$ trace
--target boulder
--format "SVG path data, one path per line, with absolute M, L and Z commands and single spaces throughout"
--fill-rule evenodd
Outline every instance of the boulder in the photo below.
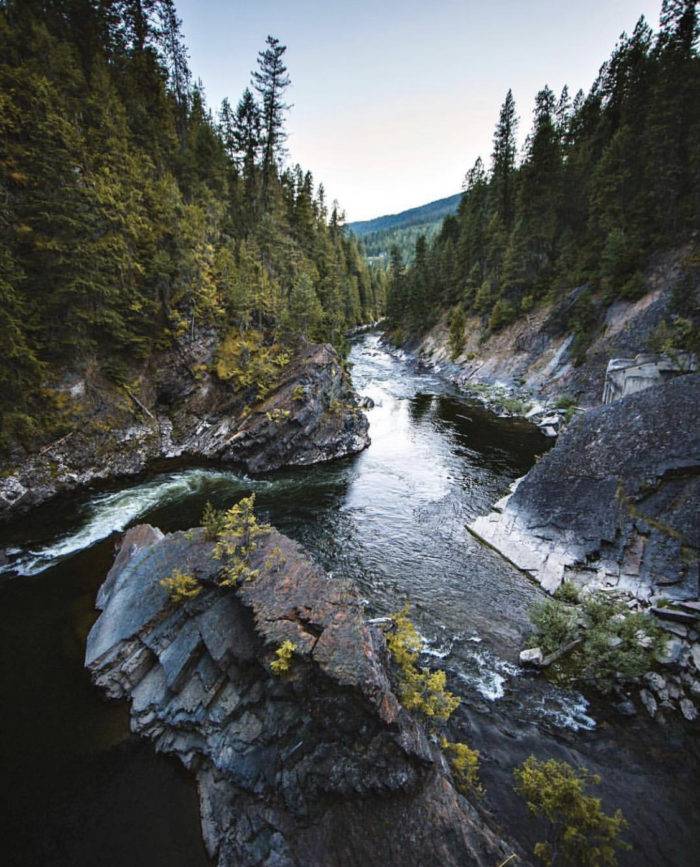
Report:
M 88 637 L 85 662 L 95 683 L 111 697 L 129 700 L 132 730 L 151 740 L 156 750 L 176 755 L 196 777 L 200 799 L 203 836 L 210 856 L 219 867 L 319 864 L 342 867 L 360 864 L 429 864 L 494 866 L 514 852 L 489 826 L 483 813 L 456 790 L 448 765 L 435 742 L 398 701 L 392 687 L 387 650 L 381 628 L 367 623 L 358 593 L 350 583 L 333 579 L 309 560 L 298 545 L 270 528 L 258 541 L 249 564 L 260 573 L 234 590 L 221 588 L 216 581 L 221 567 L 201 529 L 163 536 L 151 527 L 129 529 L 97 601 L 101 612 Z M 159 582 L 176 568 L 197 578 L 202 589 L 196 597 L 174 605 Z M 279 646 L 287 640 L 295 645 L 288 672 L 277 674 L 270 668 Z
M 662 383 L 673 377 L 697 371 L 697 358 L 690 352 L 678 352 L 673 357 L 666 355 L 656 355 L 649 353 L 641 353 L 633 358 L 614 358 L 609 361 L 606 373 L 602 400 L 604 404 L 611 402 Z
M 693 702 L 687 698 L 683 698 L 680 702 L 680 708 L 685 719 L 692 722 L 698 719 L 698 712 Z
M 538 647 L 536 648 L 526 649 L 520 652 L 519 658 L 521 664 L 528 666 L 541 666 L 544 658 L 542 649 Z

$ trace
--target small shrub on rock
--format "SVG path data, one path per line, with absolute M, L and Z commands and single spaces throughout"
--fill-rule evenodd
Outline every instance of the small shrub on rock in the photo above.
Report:
M 220 586 L 233 587 L 243 580 L 252 580 L 259 574 L 258 570 L 252 569 L 250 565 L 250 556 L 257 547 L 256 539 L 270 531 L 269 525 L 259 524 L 254 513 L 255 495 L 251 493 L 251 497 L 243 498 L 223 515 L 213 556 L 224 561 L 224 576 L 220 581 Z
M 254 388 L 258 399 L 263 398 L 278 381 L 280 370 L 289 362 L 289 355 L 279 345 L 266 346 L 262 332 L 250 330 L 242 334 L 237 331 L 230 332 L 219 346 L 215 368 L 219 380 L 231 382 L 237 391 Z
M 426 668 L 416 666 L 422 645 L 420 637 L 414 625 L 407 616 L 407 607 L 391 616 L 392 627 L 386 637 L 388 648 L 399 669 L 399 697 L 406 710 L 417 711 L 430 720 L 446 721 L 460 703 L 460 699 L 446 689 L 446 673 L 442 670 L 431 671 Z
M 210 502 L 207 502 L 201 517 L 201 525 L 204 529 L 204 533 L 206 541 L 217 541 L 221 532 L 223 531 L 225 514 L 224 510 L 216 510 Z
M 175 569 L 170 576 L 160 581 L 160 585 L 167 591 L 171 601 L 176 604 L 179 604 L 193 598 L 197 597 L 201 592 L 203 588 L 195 578 L 190 575 L 181 572 Z
M 563 602 L 571 604 L 578 604 L 580 601 L 580 592 L 576 585 L 569 581 L 564 581 L 557 589 L 554 594 L 555 598 Z
M 459 742 L 451 742 L 443 737 L 440 743 L 442 749 L 448 756 L 457 787 L 463 794 L 474 794 L 481 796 L 484 791 L 479 779 L 479 751 L 472 749 L 466 744 Z
M 546 655 L 554 652 L 577 637 L 578 631 L 578 615 L 576 609 L 562 601 L 554 599 L 547 599 L 534 605 L 530 611 L 530 620 L 536 629 L 529 645 L 540 647 Z
M 565 762 L 555 760 L 541 761 L 531 755 L 514 773 L 516 791 L 524 798 L 530 811 L 545 821 L 546 839 L 534 846 L 534 854 L 544 865 L 566 865 L 570 867 L 614 867 L 617 863 L 616 850 L 630 848 L 620 837 L 627 824 L 619 809 L 611 816 L 602 811 L 601 800 L 585 793 L 589 784 L 598 785 L 601 779 L 585 769 L 578 769 Z
M 289 640 L 285 640 L 275 651 L 275 659 L 271 662 L 270 667 L 273 673 L 277 675 L 281 675 L 287 673 L 290 668 L 293 655 L 296 649 L 295 643 Z

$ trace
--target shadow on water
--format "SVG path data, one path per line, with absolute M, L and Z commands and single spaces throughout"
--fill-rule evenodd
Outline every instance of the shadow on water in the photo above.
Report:
M 611 720 L 577 693 L 568 693 L 529 677 L 514 663 L 528 627 L 528 608 L 542 592 L 470 535 L 464 525 L 488 509 L 549 445 L 534 427 L 521 421 L 497 419 L 458 395 L 440 379 L 388 354 L 371 333 L 358 340 L 351 355 L 355 385 L 376 404 L 369 413 L 372 446 L 356 458 L 254 478 L 230 470 L 204 467 L 175 470 L 37 510 L 19 524 L 0 531 L 0 547 L 7 546 L 18 577 L 1 576 L 5 624 L 0 639 L 0 687 L 5 700 L 0 722 L 0 747 L 6 805 L 3 813 L 5 862 L 18 865 L 206 865 L 200 836 L 197 798 L 191 779 L 177 764 L 130 736 L 126 706 L 103 701 L 82 669 L 84 639 L 94 618 L 94 596 L 110 565 L 116 533 L 144 520 L 169 531 L 196 525 L 206 501 L 223 508 L 253 490 L 264 517 L 306 546 L 330 573 L 355 579 L 372 615 L 384 615 L 410 600 L 414 619 L 426 640 L 426 660 L 438 658 L 463 701 L 457 716 L 458 734 L 481 750 L 487 802 L 507 832 L 528 842 L 533 824 L 512 792 L 512 766 L 530 754 L 557 756 L 601 770 L 606 804 L 625 808 L 641 852 L 653 853 L 648 865 L 693 864 L 695 784 L 687 739 L 680 728 L 653 726 L 645 720 Z M 639 857 L 628 855 L 621 862 L 639 865 Z

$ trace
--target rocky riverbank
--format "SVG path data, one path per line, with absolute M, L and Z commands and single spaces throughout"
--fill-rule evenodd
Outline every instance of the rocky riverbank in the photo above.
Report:
M 450 313 L 446 313 L 420 340 L 404 346 L 424 364 L 447 378 L 461 390 L 500 416 L 525 416 L 549 436 L 556 436 L 577 412 L 602 404 L 606 390 L 617 397 L 624 392 L 617 387 L 622 368 L 644 369 L 647 385 L 696 369 L 697 360 L 687 354 L 647 356 L 661 328 L 674 318 L 674 293 L 688 281 L 684 292 L 696 294 L 700 291 L 695 254 L 691 246 L 663 256 L 649 268 L 645 278 L 646 292 L 638 299 L 606 305 L 603 298 L 596 300 L 585 285 L 574 289 L 559 302 L 541 306 L 494 333 L 475 315 L 466 320 L 461 350 L 454 356 L 450 343 Z M 610 371 L 611 358 L 618 361 Z
M 273 386 L 258 400 L 255 387 L 240 388 L 217 376 L 215 363 L 218 344 L 216 333 L 201 335 L 153 358 L 131 386 L 118 387 L 88 369 L 66 375 L 60 385 L 62 400 L 72 418 L 71 431 L 30 456 L 16 451 L 0 470 L 0 520 L 8 520 L 58 495 L 97 483 L 139 474 L 157 460 L 207 460 L 230 463 L 255 473 L 320 462 L 356 453 L 369 445 L 368 422 L 358 405 L 356 394 L 335 350 L 330 345 L 304 344 L 279 372 Z
M 657 661 L 668 670 L 668 677 L 650 673 L 640 696 L 652 717 L 659 707 L 679 708 L 689 721 L 697 718 L 696 702 L 700 693 L 700 576 L 700 376 L 692 373 L 592 410 L 575 420 L 552 448 L 488 515 L 474 520 L 469 529 L 553 594 L 565 580 L 578 587 L 612 592 L 628 598 L 628 607 L 650 611 L 668 635 L 666 648 Z
M 294 543 L 271 528 L 260 537 L 248 565 L 259 573 L 233 590 L 218 585 L 221 564 L 201 529 L 167 535 L 144 524 L 129 530 L 97 599 L 101 613 L 87 640 L 86 663 L 94 680 L 110 697 L 131 701 L 131 729 L 152 740 L 157 750 L 175 754 L 198 779 L 203 835 L 209 853 L 218 865 L 354 865 L 358 863 L 476 865 L 495 867 L 514 851 L 490 828 L 488 818 L 456 790 L 449 767 L 433 739 L 399 704 L 392 688 L 383 633 L 364 621 L 363 607 L 353 586 L 328 576 Z M 160 582 L 176 569 L 195 577 L 201 589 L 195 597 L 175 606 Z M 285 641 L 294 646 L 287 665 L 275 666 Z

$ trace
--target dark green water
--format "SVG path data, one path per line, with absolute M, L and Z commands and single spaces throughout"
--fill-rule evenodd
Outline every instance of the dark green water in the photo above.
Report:
M 463 702 L 457 716 L 458 734 L 482 750 L 482 775 L 488 788 L 487 804 L 509 830 L 527 843 L 533 840 L 532 822 L 512 794 L 511 767 L 531 753 L 584 763 L 604 774 L 606 803 L 623 808 L 632 822 L 638 857 L 625 856 L 627 864 L 690 865 L 696 840 L 693 749 L 684 730 L 663 731 L 641 719 L 623 722 L 591 708 L 581 695 L 566 693 L 526 676 L 514 663 L 527 627 L 527 610 L 540 591 L 465 531 L 466 523 L 489 508 L 547 445 L 539 432 L 525 423 L 499 420 L 454 395 L 442 381 L 385 352 L 373 334 L 360 338 L 352 353 L 354 384 L 377 402 L 370 414 L 372 446 L 353 459 L 253 480 L 230 471 L 209 468 L 178 471 L 38 510 L 18 525 L 2 530 L 0 547 L 10 547 L 14 571 L 4 576 L 0 671 L 3 707 L 0 723 L 0 757 L 3 769 L 3 853 L 6 863 L 28 865 L 206 865 L 199 834 L 197 796 L 184 770 L 129 734 L 126 706 L 104 702 L 82 670 L 84 638 L 94 618 L 93 600 L 111 561 L 116 531 L 145 520 L 167 531 L 196 524 L 207 499 L 222 507 L 254 489 L 260 511 L 282 531 L 304 543 L 332 574 L 354 577 L 366 598 L 369 616 L 381 616 L 410 600 L 429 655 L 439 656 Z

